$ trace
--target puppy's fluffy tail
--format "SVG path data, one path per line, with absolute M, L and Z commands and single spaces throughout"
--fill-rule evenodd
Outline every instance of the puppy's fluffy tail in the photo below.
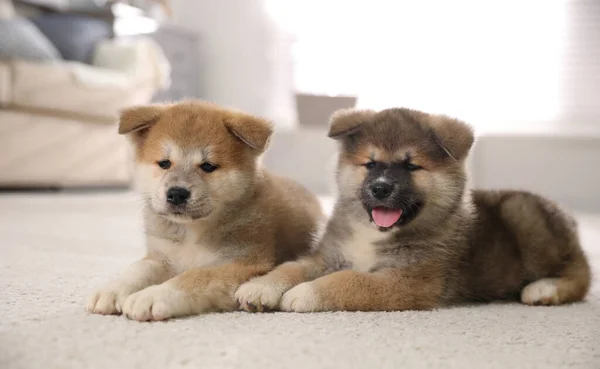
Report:
M 521 299 L 523 303 L 534 305 L 555 305 L 583 300 L 589 290 L 592 277 L 590 268 L 584 251 L 581 246 L 575 219 L 563 211 L 553 202 L 540 196 L 523 192 L 518 192 L 511 196 L 515 199 L 507 205 L 512 205 L 513 215 L 519 210 L 528 217 L 511 217 L 508 221 L 512 223 L 513 227 L 519 226 L 518 237 L 526 239 L 531 246 L 527 251 L 529 265 L 542 265 L 551 266 L 546 275 L 538 275 L 542 278 L 532 282 L 522 290 Z
M 592 274 L 587 259 L 581 249 L 578 254 L 565 268 L 561 276 L 558 280 L 558 285 L 557 285 L 559 297 L 562 303 L 580 301 L 585 297 L 589 290 L 591 283 Z
M 589 267 L 584 257 L 579 260 L 566 267 L 562 276 L 557 278 L 544 278 L 531 283 L 524 288 L 521 294 L 521 299 L 523 303 L 530 305 L 556 305 L 580 301 L 585 297 L 589 289 L 591 281 L 591 273 Z
M 583 300 L 588 293 L 591 283 L 592 275 L 590 267 L 584 252 L 580 247 L 578 238 L 576 234 L 572 241 L 578 243 L 570 248 L 572 252 L 566 260 L 564 266 L 556 278 L 543 278 L 533 282 L 528 285 L 522 290 L 521 299 L 523 303 L 531 305 L 556 305 L 575 302 Z

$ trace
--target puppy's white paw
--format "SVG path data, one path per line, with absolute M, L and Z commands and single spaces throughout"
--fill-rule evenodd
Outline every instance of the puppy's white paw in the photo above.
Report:
M 90 313 L 106 315 L 116 314 L 120 314 L 122 310 L 122 307 L 127 297 L 133 292 L 133 288 L 127 284 L 114 282 L 108 285 L 92 294 L 88 300 L 86 307 L 86 311 Z
M 236 292 L 235 297 L 240 308 L 247 311 L 254 312 L 258 311 L 260 312 L 274 309 L 277 307 L 285 289 L 275 283 L 267 277 L 258 277 L 240 286 Z
M 187 294 L 174 288 L 168 283 L 162 283 L 164 284 L 152 286 L 131 295 L 125 300 L 122 311 L 124 315 L 133 320 L 144 321 L 158 321 L 181 316 L 187 315 L 192 313 L 191 299 L 188 298 Z
M 550 278 L 544 278 L 529 284 L 522 291 L 521 296 L 521 300 L 524 304 L 533 305 L 557 305 L 561 303 L 558 295 L 558 289 L 556 283 L 556 279 Z
M 306 282 L 298 285 L 286 292 L 281 299 L 280 305 L 280 309 L 284 311 L 295 312 L 313 312 L 322 310 L 318 295 L 316 292 L 312 282 Z

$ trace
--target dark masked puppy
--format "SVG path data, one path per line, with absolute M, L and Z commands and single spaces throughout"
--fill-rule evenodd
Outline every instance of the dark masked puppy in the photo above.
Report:
M 268 274 L 242 285 L 235 295 L 243 308 L 250 311 L 271 308 L 300 312 L 346 310 L 398 310 L 429 309 L 458 302 L 520 299 L 525 304 L 555 305 L 584 299 L 590 284 L 590 269 L 579 243 L 574 221 L 551 202 L 532 193 L 512 191 L 467 191 L 464 163 L 474 140 L 471 127 L 457 120 L 406 109 L 389 109 L 382 111 L 346 111 L 336 113 L 332 118 L 329 135 L 340 143 L 337 179 L 339 198 L 316 253 L 296 261 L 283 264 Z
M 197 101 L 173 104 L 136 107 L 123 111 L 118 132 L 129 137 L 135 149 L 135 182 L 143 200 L 147 253 L 146 257 L 130 266 L 124 273 L 91 296 L 87 306 L 89 312 L 101 314 L 123 314 L 135 320 L 159 320 L 210 311 L 235 310 L 237 306 L 233 295 L 239 285 L 253 277 L 264 274 L 281 262 L 291 260 L 308 251 L 323 216 L 317 198 L 295 182 L 269 174 L 260 166 L 260 157 L 267 147 L 272 131 L 272 125 L 264 119 Z

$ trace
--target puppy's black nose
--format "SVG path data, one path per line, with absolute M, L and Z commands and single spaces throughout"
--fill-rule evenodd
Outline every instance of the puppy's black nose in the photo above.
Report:
M 383 182 L 377 182 L 371 186 L 371 192 L 374 197 L 380 200 L 382 200 L 386 198 L 392 193 L 393 189 L 393 185 L 389 183 Z
M 191 193 L 186 189 L 182 187 L 172 187 L 167 190 L 166 197 L 167 202 L 173 205 L 180 205 L 186 203 L 190 197 Z

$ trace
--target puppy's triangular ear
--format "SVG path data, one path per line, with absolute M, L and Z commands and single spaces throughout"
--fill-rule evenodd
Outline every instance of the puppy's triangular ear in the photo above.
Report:
M 120 134 L 127 134 L 141 131 L 153 125 L 160 119 L 163 109 L 163 108 L 157 105 L 151 105 L 147 106 L 141 106 L 133 107 L 122 110 L 120 117 L 118 132 Z
M 341 109 L 333 113 L 330 119 L 328 137 L 335 139 L 337 139 L 351 135 L 359 131 L 362 125 L 372 120 L 372 119 L 376 112 L 372 110 Z
M 465 158 L 474 142 L 474 135 L 472 127 L 466 123 L 450 117 L 441 115 L 430 115 L 428 121 L 428 122 L 434 133 L 439 145 L 452 157 L 459 161 Z
M 229 132 L 251 148 L 260 152 L 263 152 L 268 146 L 273 130 L 273 124 L 266 120 L 261 118 L 242 113 L 235 113 L 225 119 L 224 123 Z

